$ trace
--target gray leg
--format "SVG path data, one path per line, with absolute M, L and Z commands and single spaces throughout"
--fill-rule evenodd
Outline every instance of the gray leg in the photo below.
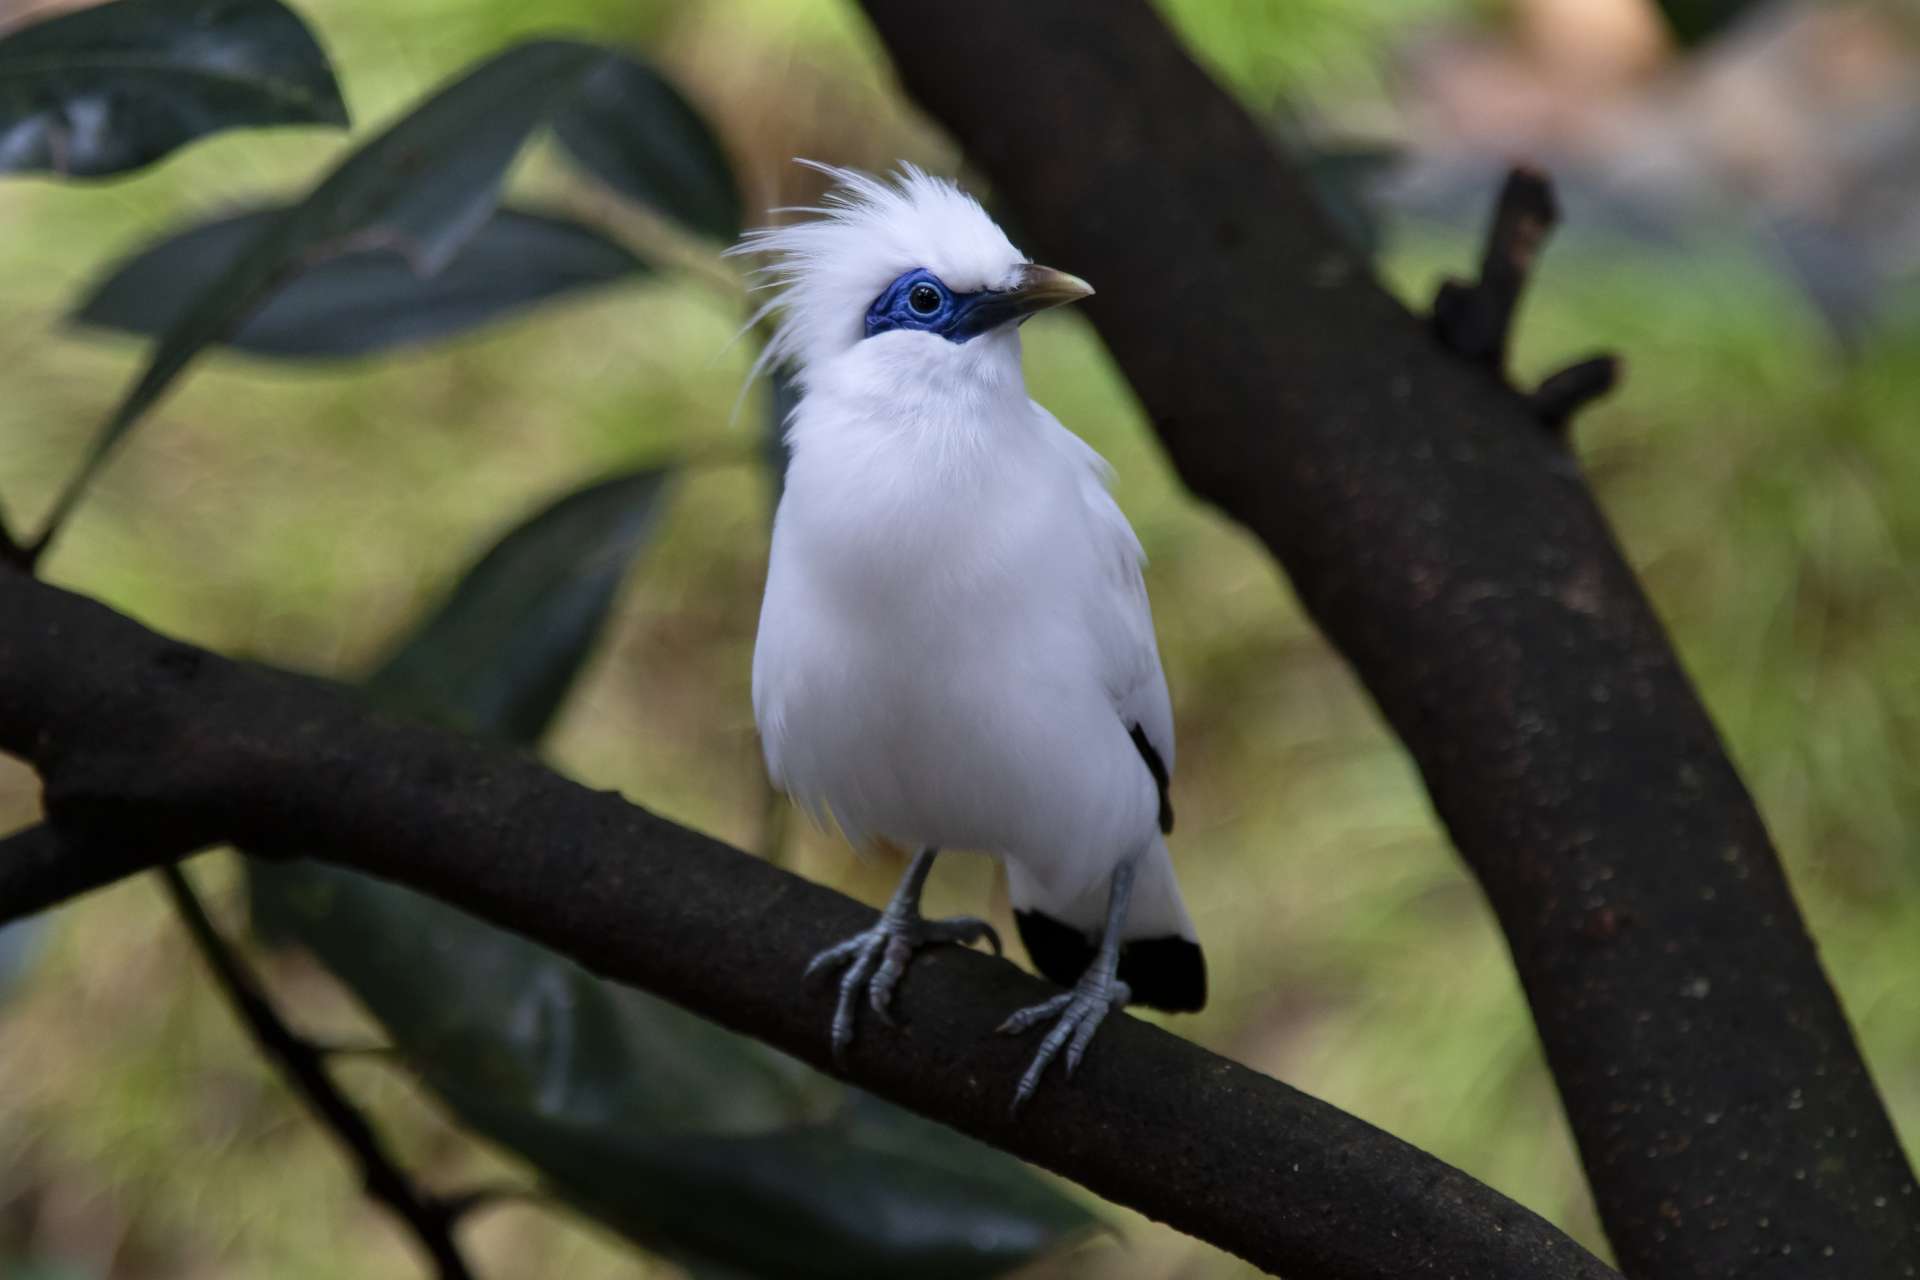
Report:
M 1107 918 L 1098 951 L 1072 990 L 1012 1014 L 999 1028 L 1000 1033 L 1019 1034 L 1051 1017 L 1056 1019 L 1016 1089 L 1012 1110 L 1017 1112 L 1033 1094 L 1048 1064 L 1066 1048 L 1065 1071 L 1071 1079 L 1094 1035 L 1110 1009 L 1126 1005 L 1132 995 L 1127 984 L 1117 978 L 1120 942 L 1138 859 L 1132 857 L 1114 870 L 1110 886 Z
M 916 855 L 877 924 L 813 957 L 803 976 L 845 965 L 831 1031 L 834 1062 L 844 1066 L 845 1052 L 853 1037 L 856 1003 L 864 983 L 872 1011 L 891 1026 L 889 1001 L 915 949 L 930 943 L 989 941 L 996 955 L 1001 953 L 1001 941 L 991 925 L 977 918 L 964 916 L 930 922 L 919 914 L 919 901 L 938 850 L 929 846 Z

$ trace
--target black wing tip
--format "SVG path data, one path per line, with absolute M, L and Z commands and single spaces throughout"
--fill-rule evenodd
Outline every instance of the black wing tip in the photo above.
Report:
M 1142 726 L 1137 722 L 1130 727 L 1129 735 L 1155 782 L 1159 796 L 1158 823 L 1161 834 L 1170 834 L 1174 825 L 1174 816 L 1170 798 L 1170 777 L 1161 756 L 1148 739 Z
M 1198 943 L 1175 935 L 1130 941 L 1122 946 L 1118 977 L 1131 987 L 1133 1003 L 1171 1012 L 1195 1012 L 1204 1007 L 1208 993 L 1203 951 Z M 1019 934 L 1036 970 L 1060 986 L 1072 987 L 1095 955 L 1095 945 L 1078 929 L 1037 910 L 1016 910 L 1015 919 Z

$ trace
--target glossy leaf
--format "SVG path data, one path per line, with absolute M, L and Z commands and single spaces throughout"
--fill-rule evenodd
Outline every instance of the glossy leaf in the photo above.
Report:
M 567 1122 L 556 1124 L 490 1102 L 455 1106 L 477 1128 L 535 1161 L 551 1187 L 654 1252 L 696 1268 L 717 1266 L 726 1273 L 811 1280 L 902 1275 L 922 1280 L 971 1280 L 1003 1274 L 1092 1229 L 1091 1215 L 1018 1166 L 962 1136 L 907 1115 L 911 1129 L 895 1128 L 898 1111 L 869 1123 L 854 1113 L 832 1121 L 743 1136 Z M 984 1162 L 952 1150 L 960 1142 L 992 1158 Z
M 475 564 L 440 610 L 398 650 L 370 680 L 367 687 L 380 703 L 473 731 L 531 745 L 545 731 L 604 622 L 621 579 L 656 522 L 667 471 L 650 469 L 602 482 L 569 494 L 508 534 Z
M 843 1089 L 781 1054 L 712 1026 L 648 995 L 596 979 L 567 959 L 411 891 L 319 863 L 251 865 L 255 928 L 268 938 L 301 942 L 360 997 L 419 1075 L 471 1128 L 525 1158 L 553 1190 L 638 1242 L 702 1271 L 827 1276 L 903 1274 L 960 1280 L 1001 1274 L 1093 1224 L 1087 1211 L 1010 1158 L 870 1098 L 842 1107 Z M 450 599 L 369 683 L 383 705 L 529 743 L 545 729 L 606 616 L 621 574 L 643 538 L 660 494 L 658 473 L 640 473 L 571 495 L 507 536 L 468 573 Z
M 556 137 L 584 168 L 621 195 L 659 211 L 701 234 L 730 243 L 741 231 L 741 202 L 730 162 L 706 123 L 671 83 L 645 64 L 617 54 L 586 78 L 579 93 L 557 112 L 554 122 Z
M 378 246 L 345 252 L 305 267 L 241 324 L 224 345 L 263 355 L 301 358 L 358 356 L 449 337 L 575 290 L 611 283 L 647 270 L 639 258 L 593 229 L 565 219 L 506 209 L 494 212 L 445 268 L 432 275 L 417 274 L 398 251 Z M 268 208 L 225 217 L 167 237 L 114 267 L 73 317 L 84 324 L 146 335 L 163 333 L 178 321 L 197 283 L 220 276 L 282 210 Z
M 662 1256 L 751 1275 L 839 1277 L 896 1274 L 963 1280 L 1000 1275 L 1094 1228 L 1092 1214 L 1011 1159 L 947 1129 L 867 1097 L 832 1114 L 838 1087 L 792 1060 L 642 993 L 598 980 L 566 959 L 408 890 L 320 863 L 253 864 L 255 927 L 272 938 L 299 940 L 360 997 L 407 1061 L 474 1131 L 521 1156 L 566 1200 Z
M 0 172 L 48 172 L 84 177 L 111 175 L 145 166 L 195 138 L 236 127 L 296 124 L 348 125 L 347 113 L 327 58 L 300 18 L 276 0 L 115 0 L 45 20 L 0 39 Z
M 562 957 L 426 896 L 324 863 L 252 864 L 254 924 L 269 938 L 298 940 L 359 997 L 409 1064 L 480 1131 L 526 1154 L 539 1168 L 564 1157 L 568 1140 L 541 1136 L 574 1125 L 645 1133 L 677 1128 L 742 1134 L 785 1122 L 809 1101 L 803 1069 L 666 1003 L 598 979 Z
M 231 337 L 272 292 L 316 259 L 374 246 L 400 252 L 417 272 L 430 275 L 445 265 L 492 213 L 509 164 L 529 135 L 608 53 L 593 46 L 569 41 L 537 41 L 512 47 L 453 82 L 342 162 L 305 199 L 262 223 L 228 268 L 196 293 L 157 343 L 145 371 L 98 433 L 82 465 L 56 503 L 47 530 L 57 529 L 110 450 L 205 347 Z

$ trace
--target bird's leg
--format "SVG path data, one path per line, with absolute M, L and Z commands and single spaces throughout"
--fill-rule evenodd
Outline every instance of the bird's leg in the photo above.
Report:
M 1066 1048 L 1065 1071 L 1071 1079 L 1097 1029 L 1111 1009 L 1124 1006 L 1131 998 L 1129 985 L 1117 977 L 1121 937 L 1138 859 L 1132 857 L 1116 868 L 1111 878 L 1107 916 L 1099 948 L 1072 990 L 1016 1012 L 997 1028 L 1003 1034 L 1019 1034 L 1050 1018 L 1056 1018 L 1017 1087 L 1011 1110 L 1017 1112 L 1033 1094 L 1048 1064 Z
M 915 949 L 928 943 L 989 941 L 996 955 L 1001 954 L 1001 941 L 991 924 L 971 916 L 929 921 L 920 915 L 919 900 L 938 850 L 931 847 L 922 849 L 914 858 L 877 924 L 814 956 L 804 976 L 845 965 L 846 970 L 840 982 L 838 1003 L 830 1032 L 835 1064 L 844 1065 L 844 1054 L 853 1037 L 856 1001 L 864 983 L 871 1009 L 891 1026 L 890 998 Z

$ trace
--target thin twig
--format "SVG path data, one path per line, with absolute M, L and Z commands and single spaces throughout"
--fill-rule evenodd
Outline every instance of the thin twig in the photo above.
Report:
M 170 863 L 158 869 L 170 897 L 193 940 L 237 1014 L 261 1049 L 275 1062 L 318 1119 L 351 1154 L 359 1169 L 365 1191 L 405 1221 L 432 1260 L 440 1280 L 474 1280 L 451 1234 L 456 1216 L 450 1205 L 417 1188 L 388 1153 L 369 1121 L 339 1089 L 326 1072 L 321 1052 L 292 1031 L 277 1014 L 256 977 L 216 930 L 180 865 Z
M 24 548 L 14 537 L 5 516 L 4 509 L 0 509 L 0 560 L 30 571 L 31 565 Z

